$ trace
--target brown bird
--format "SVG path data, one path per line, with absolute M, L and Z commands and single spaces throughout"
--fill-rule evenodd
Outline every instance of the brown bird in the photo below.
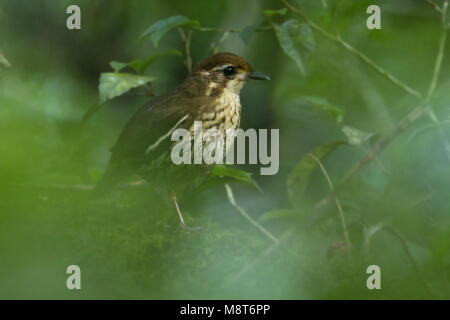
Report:
M 202 131 L 212 128 L 218 129 L 222 134 L 227 129 L 234 129 L 238 127 L 240 122 L 241 108 L 239 94 L 247 79 L 270 80 L 268 76 L 254 71 L 244 59 L 237 55 L 223 52 L 215 54 L 199 62 L 194 68 L 189 76 L 177 87 L 170 92 L 154 99 L 139 109 L 131 118 L 125 126 L 116 143 L 111 149 L 112 155 L 103 177 L 96 187 L 96 191 L 107 191 L 128 175 L 137 174 L 152 184 L 161 185 L 168 189 L 170 198 L 174 204 L 180 220 L 180 225 L 186 229 L 191 229 L 186 224 L 179 208 L 175 191 L 180 190 L 200 174 L 205 174 L 210 168 L 205 165 L 186 164 L 176 165 L 171 161 L 170 153 L 174 144 L 171 140 L 170 134 L 176 128 L 188 129 L 193 140 L 193 127 L 194 121 L 202 121 Z

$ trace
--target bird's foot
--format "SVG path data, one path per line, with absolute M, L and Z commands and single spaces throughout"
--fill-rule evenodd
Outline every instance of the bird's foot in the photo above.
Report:
M 202 227 L 191 227 L 187 225 L 186 224 L 184 220 L 183 216 L 180 209 L 174 192 L 173 191 L 169 191 L 169 196 L 173 202 L 175 206 L 176 210 L 178 214 L 179 220 L 179 224 L 182 230 L 187 231 L 196 231 L 201 230 L 204 228 Z

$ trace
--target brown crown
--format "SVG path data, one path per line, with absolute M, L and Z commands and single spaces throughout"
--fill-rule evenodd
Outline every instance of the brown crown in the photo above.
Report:
M 227 64 L 243 70 L 249 73 L 253 72 L 252 71 L 252 67 L 241 57 L 235 54 L 226 52 L 221 52 L 204 59 L 197 63 L 193 71 L 210 70 L 218 66 Z

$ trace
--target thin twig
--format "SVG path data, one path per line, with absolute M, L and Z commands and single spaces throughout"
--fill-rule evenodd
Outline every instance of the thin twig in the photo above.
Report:
M 225 284 L 224 287 L 232 287 L 236 283 L 248 272 L 258 265 L 265 259 L 269 257 L 272 253 L 276 251 L 282 243 L 284 243 L 287 239 L 291 237 L 294 230 L 291 230 L 287 232 L 280 238 L 278 242 L 274 243 L 261 253 L 258 257 L 248 264 L 246 265 Z
M 431 82 L 427 93 L 426 102 L 428 102 L 432 97 L 435 91 L 439 77 L 442 65 L 447 38 L 448 32 L 447 21 L 447 17 L 448 1 L 444 1 L 441 9 L 440 6 L 438 11 L 442 14 L 441 15 L 442 31 L 439 43 L 438 51 L 436 57 L 434 69 Z M 439 128 L 439 133 L 443 142 L 447 155 L 447 156 L 450 161 L 450 142 L 447 136 L 440 126 Z M 439 124 L 439 120 L 434 112 L 431 107 L 428 110 L 428 114 L 430 118 L 434 123 Z
M 382 172 L 387 176 L 390 176 L 391 174 L 391 172 L 385 167 L 381 161 L 378 156 L 377 157 L 376 155 L 374 160 L 376 164 L 381 171 Z
M 359 172 L 363 168 L 369 163 L 383 150 L 399 135 L 405 130 L 411 126 L 417 119 L 421 117 L 426 109 L 426 106 L 422 105 L 419 105 L 409 112 L 406 116 L 402 118 L 392 130 L 383 137 L 379 139 L 359 162 L 358 162 L 351 168 L 340 182 L 339 185 L 342 185 Z
M 60 183 L 56 184 L 44 184 L 22 183 L 4 183 L 6 184 L 1 183 L 0 186 L 4 186 L 18 188 L 42 189 L 64 190 L 79 191 L 91 191 L 95 189 L 95 185 L 83 184 L 64 184 Z M 119 184 L 117 187 L 120 188 L 137 187 L 141 186 L 145 184 L 145 182 L 141 180 L 129 182 Z
M 448 1 L 445 1 L 442 8 L 441 12 L 442 16 L 442 32 L 441 37 L 439 43 L 439 47 L 435 62 L 434 70 L 431 82 L 427 93 L 426 102 L 428 102 L 432 96 L 435 90 L 441 69 L 443 59 L 444 55 L 444 51 L 447 38 L 448 29 L 446 25 L 446 16 L 448 5 Z
M 231 187 L 227 184 L 225 184 L 225 187 L 229 201 L 234 208 L 247 220 L 255 227 L 266 236 L 275 243 L 278 243 L 279 241 L 276 237 L 267 230 L 260 224 L 251 217 L 250 217 L 246 211 L 237 204 L 234 198 L 233 193 Z
M 180 34 L 180 36 L 183 41 L 185 45 L 185 55 L 186 55 L 184 63 L 185 63 L 188 73 L 189 75 L 192 71 L 192 61 L 190 47 L 192 34 L 192 30 L 189 31 L 187 35 L 185 33 L 183 29 L 182 28 L 178 28 L 178 30 Z
M 222 34 L 222 35 L 220 39 L 218 40 L 216 44 L 212 43 L 212 50 L 211 50 L 213 54 L 217 53 L 220 49 L 220 48 L 223 43 L 228 37 L 230 34 L 230 32 L 226 31 Z
M 427 111 L 430 118 L 437 126 L 438 124 L 438 131 L 441 139 L 444 145 L 445 150 L 447 155 L 448 160 L 450 160 L 450 142 L 445 132 L 440 125 L 443 122 L 439 121 L 439 120 L 434 112 L 430 107 Z
M 441 13 L 442 13 L 442 8 L 436 3 L 432 0 L 427 0 L 428 3 L 432 5 L 435 9 L 436 10 Z
M 297 233 L 297 228 L 307 228 L 312 226 L 315 222 L 319 221 L 318 214 L 319 212 L 328 206 L 335 197 L 337 191 L 347 182 L 363 168 L 373 160 L 375 159 L 375 156 L 391 143 L 398 135 L 414 123 L 423 113 L 425 108 L 421 105 L 414 109 L 403 118 L 399 122 L 396 127 L 383 138 L 379 139 L 378 141 L 371 149 L 355 166 L 351 168 L 338 185 L 336 186 L 334 191 L 332 191 L 320 200 L 305 214 L 303 218 L 306 222 L 292 227 L 281 236 L 278 243 L 273 244 L 265 250 L 255 259 L 244 268 L 234 280 L 234 283 L 236 281 L 255 266 L 261 264 L 263 260 L 271 255 L 283 243 L 284 243 Z
M 315 206 L 304 216 L 304 219 L 308 219 L 310 223 L 301 224 L 302 227 L 309 227 L 314 221 L 318 221 L 317 217 L 317 213 L 328 205 L 336 195 L 336 190 L 340 188 L 367 165 L 397 137 L 423 115 L 428 106 L 426 103 L 421 103 L 400 120 L 394 128 L 382 138 L 375 143 L 366 155 L 351 168 L 334 190 L 317 202 Z M 424 100 L 421 94 L 396 78 L 379 66 L 369 58 L 345 42 L 344 40 L 329 33 L 317 25 L 312 21 L 299 9 L 293 6 L 286 0 L 282 0 L 285 5 L 292 11 L 298 14 L 314 29 L 330 40 L 338 43 L 351 53 L 355 55 L 393 83 L 409 94 L 418 98 L 422 101 Z M 261 264 L 264 259 L 268 257 L 283 243 L 290 239 L 296 232 L 299 227 L 295 226 L 288 230 L 283 234 L 278 242 L 267 248 L 255 259 L 244 268 L 241 271 L 234 279 L 236 281 L 255 266 Z M 439 72 L 440 68 L 440 63 L 435 71 Z
M 3 64 L 4 66 L 9 68 L 10 66 L 11 68 L 11 64 L 10 63 L 3 54 L 1 50 L 0 51 L 0 64 Z
M 338 35 L 336 36 L 328 32 L 315 23 L 305 15 L 301 9 L 292 5 L 286 0 L 282 0 L 285 5 L 293 12 L 301 16 L 306 23 L 312 28 L 319 32 L 323 36 L 328 39 L 332 41 L 337 43 L 349 52 L 356 56 L 362 61 L 368 65 L 377 72 L 383 76 L 398 87 L 402 89 L 409 94 L 421 100 L 423 99 L 422 94 L 397 78 L 380 66 L 378 64 L 363 53 L 355 48 L 345 41 Z
M 400 241 L 405 252 L 406 253 L 415 272 L 416 273 L 426 289 L 431 295 L 431 291 L 429 286 L 427 282 L 423 276 L 407 244 L 406 241 L 397 230 L 393 227 L 387 224 L 384 228 L 389 231 Z
M 347 250 L 347 255 L 350 256 L 350 251 L 351 249 L 349 236 L 347 226 L 346 227 L 345 215 L 343 211 L 339 200 L 337 196 L 335 198 L 336 205 L 338 209 L 341 222 L 343 230 L 344 238 Z M 325 177 L 332 192 L 336 191 L 335 190 L 332 181 L 320 160 L 313 154 L 312 153 L 308 155 L 313 158 L 316 161 Z
M 89 191 L 93 190 L 95 186 L 94 185 L 76 184 L 60 184 L 62 183 L 54 184 L 48 184 L 44 185 L 44 184 L 22 183 L 6 183 L 0 185 L 17 188 L 43 189 L 63 190 L 82 191 Z
M 418 277 L 429 294 L 432 294 L 430 287 L 428 283 L 424 277 L 410 250 L 406 241 L 403 237 L 394 227 L 389 224 L 385 222 L 381 222 L 374 226 L 373 226 L 366 231 L 365 244 L 364 243 L 365 252 L 368 253 L 370 246 L 371 238 L 378 232 L 384 229 L 389 232 L 393 235 L 400 241 L 401 245 L 409 260 L 415 273 L 416 273 Z
M 243 31 L 243 29 L 235 28 L 225 29 L 227 28 L 221 28 L 205 27 L 201 27 L 196 29 L 197 30 L 204 32 L 218 32 L 223 33 L 227 32 L 234 33 L 239 33 Z M 255 29 L 254 31 L 256 32 L 269 31 L 273 30 L 272 26 L 263 26 L 265 27 L 260 27 Z
M 363 246 L 362 245 L 363 250 L 362 251 L 365 256 L 368 256 L 370 250 L 370 246 L 372 238 L 377 232 L 383 228 L 385 224 L 384 222 L 381 222 L 376 224 L 369 227 L 368 228 L 365 224 L 361 223 L 363 225 L 364 229 L 364 233 Z

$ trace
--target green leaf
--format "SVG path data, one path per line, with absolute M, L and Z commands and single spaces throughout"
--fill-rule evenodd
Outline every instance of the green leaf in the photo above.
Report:
M 100 104 L 115 97 L 119 96 L 133 88 L 141 86 L 154 80 L 154 78 L 125 73 L 102 73 L 100 77 L 99 89 L 100 97 Z
M 440 122 L 427 125 L 424 126 L 413 131 L 411 134 L 408 138 L 408 143 L 411 143 L 411 141 L 421 135 L 433 130 L 441 128 L 447 125 L 450 125 L 450 120 L 445 120 Z
M 146 29 L 140 37 L 140 40 L 150 35 L 152 41 L 157 48 L 159 43 L 159 42 L 164 35 L 168 32 L 175 28 L 188 26 L 195 27 L 200 27 L 200 23 L 196 20 L 192 20 L 184 16 L 171 16 L 171 17 L 158 21 Z
M 140 74 L 144 73 L 147 68 L 154 62 L 158 59 L 162 57 L 171 55 L 182 56 L 181 52 L 175 49 L 172 49 L 155 54 L 146 59 L 137 59 L 130 62 L 125 62 L 111 61 L 110 64 L 114 71 L 118 72 L 127 67 L 132 68 L 136 73 Z
M 266 16 L 270 19 L 272 16 L 277 15 L 285 15 L 287 12 L 287 8 L 281 8 L 283 9 L 275 10 L 265 10 L 264 12 Z
M 356 128 L 348 126 L 343 126 L 342 129 L 343 132 L 346 136 L 349 144 L 359 146 L 370 140 L 375 134 L 373 133 L 366 132 Z
M 298 212 L 294 210 L 284 209 L 277 209 L 265 213 L 262 215 L 257 219 L 259 223 L 265 222 L 276 219 L 280 219 L 294 217 L 298 215 Z
M 137 60 L 135 60 L 131 62 L 126 62 L 112 61 L 111 60 L 110 65 L 116 73 L 120 71 L 126 67 L 130 66 L 131 68 L 131 63 L 132 63 Z
M 282 49 L 297 65 L 304 76 L 305 70 L 302 59 L 301 53 L 305 53 L 309 51 L 313 51 L 315 48 L 315 40 L 312 32 L 308 24 L 302 23 L 295 19 L 291 19 L 284 22 L 281 26 L 272 22 L 276 35 Z
M 308 96 L 303 96 L 302 98 L 306 100 L 315 106 L 326 112 L 334 118 L 337 124 L 341 124 L 343 120 L 344 114 L 344 110 L 334 105 L 329 103 L 326 99 L 320 97 Z
M 309 184 L 310 178 L 315 171 L 319 166 L 317 162 L 314 157 L 318 160 L 322 161 L 342 144 L 347 144 L 343 141 L 335 141 L 330 143 L 320 146 L 311 153 L 306 154 L 295 166 L 288 176 L 287 183 L 288 193 L 290 198 L 293 203 L 296 203 L 299 195 L 303 194 L 306 190 Z M 315 157 L 310 156 L 312 155 Z
M 213 185 L 218 180 L 223 181 L 223 179 L 233 180 L 241 182 L 246 183 L 256 188 L 260 191 L 262 191 L 256 181 L 251 178 L 252 174 L 248 172 L 242 170 L 220 165 L 218 165 L 213 168 L 205 182 L 202 183 L 203 187 Z

